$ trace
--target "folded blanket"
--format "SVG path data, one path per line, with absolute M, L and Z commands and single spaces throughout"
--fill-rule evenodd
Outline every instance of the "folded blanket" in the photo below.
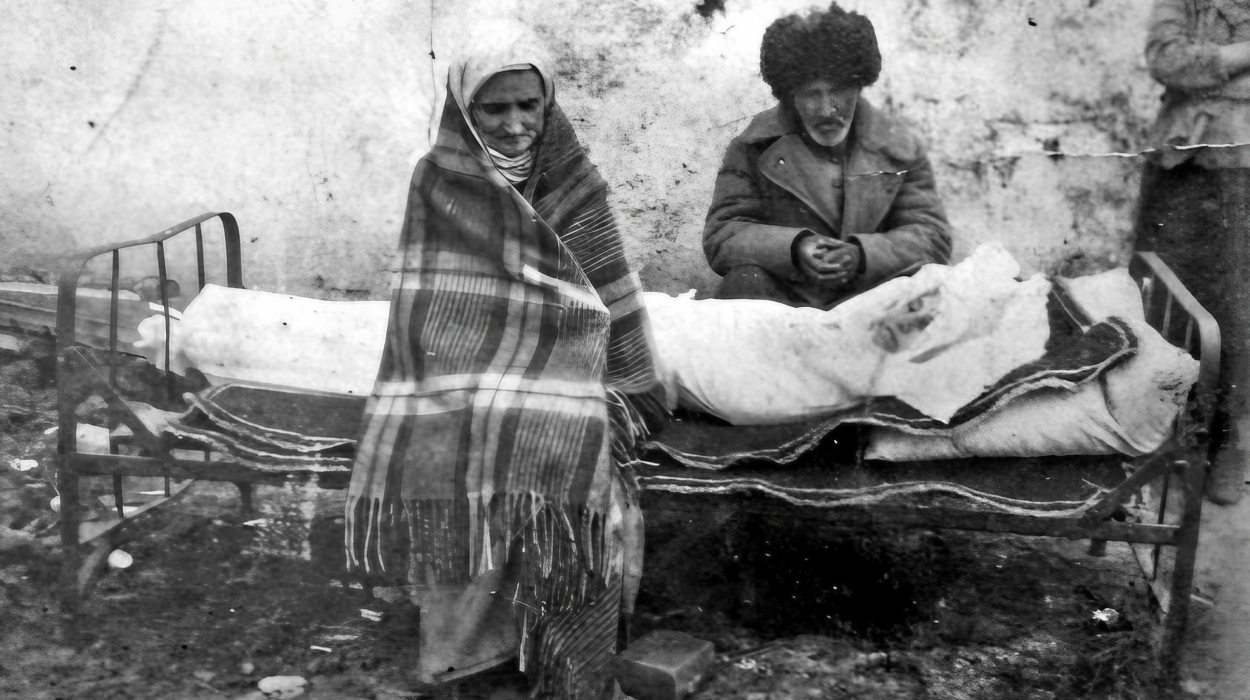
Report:
M 869 431 L 864 457 L 873 460 L 907 461 L 970 457 L 1100 454 L 1142 455 L 1155 451 L 1167 440 L 1197 378 L 1200 364 L 1184 351 L 1166 342 L 1143 318 L 1139 291 L 1125 270 L 1117 269 L 1061 283 L 1073 300 L 1093 319 L 1113 317 L 1127 325 L 1138 339 L 1137 353 L 1073 391 L 1044 390 L 1036 392 L 953 426 L 918 426 L 918 430 L 883 427 Z
M 161 427 L 165 434 L 199 443 L 236 461 L 257 469 L 280 471 L 295 465 L 306 471 L 345 471 L 351 468 L 356 438 L 364 411 L 365 397 L 336 394 L 315 394 L 236 385 L 222 385 L 208 388 L 196 394 L 184 395 L 191 408 Z
M 1137 338 L 1128 323 L 1114 318 L 1083 330 L 1067 324 L 1057 304 L 1050 305 L 1051 335 L 1046 355 L 1007 374 L 986 391 L 957 410 L 949 422 L 937 421 L 894 397 L 873 398 L 865 404 L 824 418 L 780 426 L 744 428 L 697 418 L 674 422 L 644 446 L 645 450 L 693 468 L 719 469 L 760 460 L 787 465 L 821 443 L 840 426 L 854 425 L 883 427 L 907 434 L 920 434 L 935 430 L 944 430 L 974 421 L 1037 391 L 1071 392 L 1130 357 L 1137 348 Z
M 367 397 L 332 393 L 313 393 L 244 385 L 226 384 L 183 395 L 189 407 L 180 414 L 146 408 L 145 422 L 152 432 L 192 441 L 256 469 L 279 471 L 295 466 L 307 471 L 345 471 L 350 469 L 357 437 L 360 431 Z M 645 419 L 622 393 L 611 391 L 609 414 L 613 428 L 612 452 L 617 463 L 627 463 L 636 459 L 635 445 L 641 435 L 646 435 Z M 140 403 L 135 410 L 145 410 Z

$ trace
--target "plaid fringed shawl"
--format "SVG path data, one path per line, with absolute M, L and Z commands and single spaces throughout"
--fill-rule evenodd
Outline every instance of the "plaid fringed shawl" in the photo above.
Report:
M 610 457 L 611 423 L 638 425 L 618 411 L 609 419 L 609 403 L 628 409 L 623 395 L 643 396 L 656 385 L 639 280 L 629 268 L 607 200 L 606 183 L 588 159 L 569 122 L 551 100 L 533 174 L 521 194 L 496 171 L 468 123 L 467 109 L 449 92 L 434 149 L 419 162 L 412 179 L 400 246 L 402 262 L 393 291 L 387 343 L 375 388 L 368 402 L 348 494 L 346 536 L 351 566 L 405 573 L 410 583 L 432 585 L 461 583 L 502 563 L 491 558 L 501 542 L 524 546 L 529 609 L 574 612 L 621 587 L 620 516 L 609 501 L 628 490 Z M 611 651 L 616 635 L 614 608 L 609 629 L 595 630 Z M 567 638 L 539 640 L 541 645 L 578 643 Z M 547 681 L 571 689 L 568 678 Z

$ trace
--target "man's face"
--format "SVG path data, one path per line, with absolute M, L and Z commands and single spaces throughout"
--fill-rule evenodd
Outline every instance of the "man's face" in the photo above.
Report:
M 844 142 L 848 135 L 857 104 L 860 88 L 837 88 L 831 80 L 817 79 L 801 85 L 793 94 L 794 106 L 806 132 L 816 143 L 828 147 L 835 147 Z
M 479 134 L 487 145 L 506 156 L 515 157 L 530 149 L 544 128 L 544 97 L 542 81 L 538 73 L 532 69 L 499 73 L 490 78 L 477 92 L 472 104 L 471 113 Z

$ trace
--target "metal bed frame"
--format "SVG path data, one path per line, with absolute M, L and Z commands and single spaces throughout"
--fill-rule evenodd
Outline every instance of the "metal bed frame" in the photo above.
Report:
M 1128 542 L 1134 549 L 1165 619 L 1158 642 L 1163 663 L 1173 670 L 1188 619 L 1200 525 L 1208 447 L 1219 373 L 1220 336 L 1214 321 L 1159 258 L 1150 252 L 1134 254 L 1128 269 L 1141 290 L 1147 321 L 1171 342 L 1201 361 L 1198 381 L 1170 439 L 1160 450 L 1136 460 L 1127 477 L 1104 492 L 1094 507 L 1071 518 L 1036 518 L 1014 513 L 979 512 L 945 502 L 921 504 L 874 503 L 827 507 L 797 508 L 761 492 L 735 493 L 731 500 L 736 510 L 793 517 L 800 515 L 853 524 L 965 530 L 1090 540 L 1090 554 L 1102 554 L 1107 541 Z M 231 213 L 204 213 L 147 238 L 95 248 L 69 256 L 60 276 L 57 315 L 59 430 L 58 445 L 64 580 L 68 597 L 75 599 L 81 594 L 84 571 L 80 477 L 111 476 L 118 517 L 113 527 L 123 527 L 140 514 L 122 511 L 122 477 L 164 477 L 167 495 L 171 478 L 235 483 L 240 489 L 243 508 L 251 510 L 251 485 L 309 481 L 326 488 L 345 488 L 347 472 L 260 471 L 228 462 L 187 459 L 172 442 L 144 433 L 142 422 L 135 417 L 117 382 L 120 252 L 126 248 L 149 249 L 154 254 L 167 331 L 170 323 L 165 243 L 174 236 L 194 232 L 199 289 L 206 285 L 204 224 L 217 219 L 224 234 L 225 285 L 243 287 L 239 228 Z M 111 259 L 109 331 L 106 346 L 107 368 L 87 361 L 76 333 L 76 293 L 86 264 L 98 258 Z M 93 391 L 109 403 L 110 448 L 108 455 L 78 451 L 76 407 Z M 648 471 L 641 470 L 644 512 L 651 509 L 695 509 L 699 499 L 648 487 Z M 177 398 L 174 376 L 170 374 L 167 332 L 164 373 L 166 397 Z M 125 438 L 114 429 L 123 425 L 132 429 Z M 1075 320 L 1082 321 L 1079 309 L 1069 309 Z

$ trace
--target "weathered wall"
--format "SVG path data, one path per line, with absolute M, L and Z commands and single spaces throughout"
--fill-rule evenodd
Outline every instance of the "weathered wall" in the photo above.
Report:
M 277 4 L 205 0 L 80 3 L 23 1 L 0 4 L 0 88 L 7 97 L 0 104 L 0 269 L 39 266 L 66 249 L 145 235 L 207 209 L 232 210 L 241 222 L 249 285 L 329 297 L 385 295 L 385 263 L 397 236 L 410 169 L 427 146 L 446 65 L 475 17 L 513 13 L 549 39 L 557 58 L 558 95 L 611 184 L 631 256 L 649 287 L 678 292 L 712 282 L 700 249 L 700 230 L 723 147 L 753 113 L 771 104 L 757 67 L 759 37 L 773 17 L 811 4 L 803 0 L 726 0 L 726 11 L 706 19 L 693 12 L 693 0 L 439 2 L 315 0 Z M 1099 154 L 1139 149 L 1158 95 L 1141 58 L 1148 2 L 1131 0 L 844 0 L 875 21 L 884 57 L 883 77 L 867 96 L 908 120 L 928 139 L 961 254 L 983 240 L 1002 239 L 1030 269 L 1077 271 L 1123 262 L 1136 192 L 1137 159 Z

